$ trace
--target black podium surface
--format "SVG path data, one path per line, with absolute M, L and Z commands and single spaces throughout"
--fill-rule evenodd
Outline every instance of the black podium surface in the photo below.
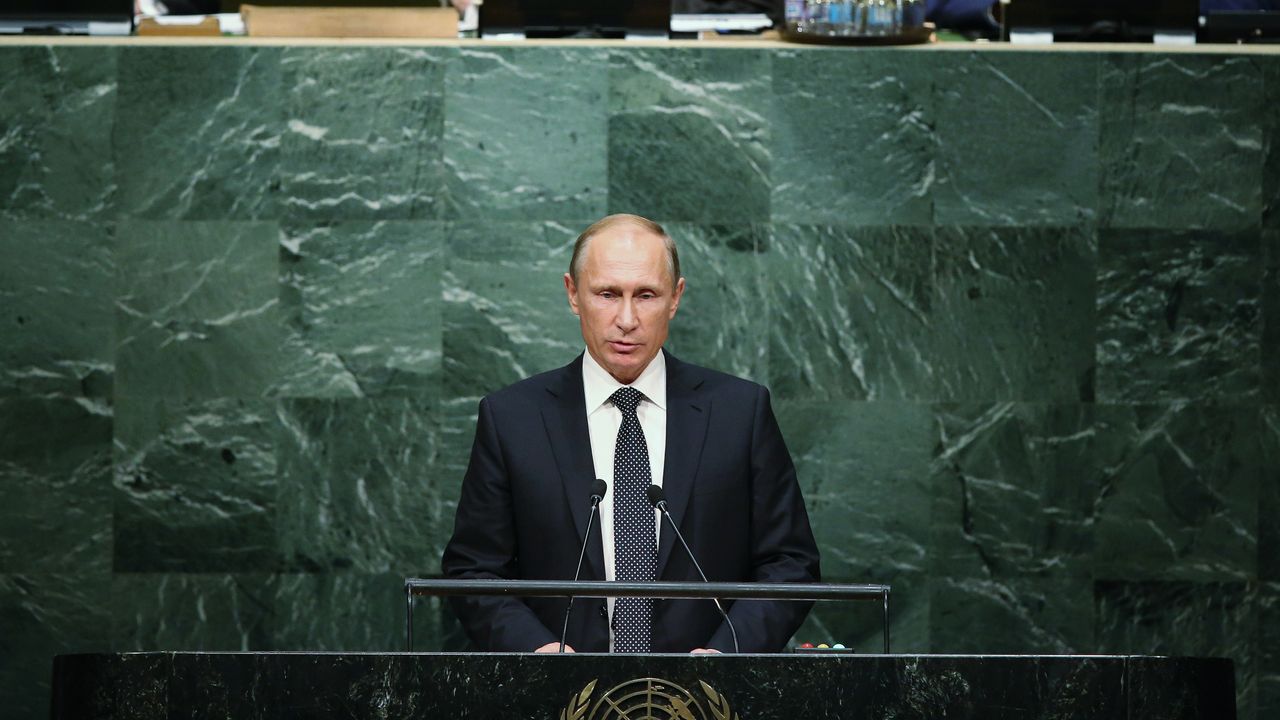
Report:
M 63 655 L 54 659 L 52 717 L 56 720 L 87 718 L 167 719 L 172 718 L 426 718 L 485 717 L 596 720 L 603 718 L 710 720 L 774 718 L 917 718 L 1192 719 L 1228 720 L 1235 717 L 1233 666 L 1231 660 L 1127 656 L 768 655 L 714 656 L 664 655 L 637 656 L 611 655 L 248 653 L 174 653 Z

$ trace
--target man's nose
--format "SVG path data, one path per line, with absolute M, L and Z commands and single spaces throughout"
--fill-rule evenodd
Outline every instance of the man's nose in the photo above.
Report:
M 633 330 L 638 325 L 638 318 L 634 302 L 631 298 L 623 298 L 619 310 L 616 321 L 619 328 L 625 331 Z

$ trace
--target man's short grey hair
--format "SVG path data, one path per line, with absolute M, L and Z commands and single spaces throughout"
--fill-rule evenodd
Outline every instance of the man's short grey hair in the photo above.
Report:
M 672 278 L 673 288 L 680 279 L 680 265 L 677 248 L 675 242 L 658 223 L 637 215 L 627 214 L 612 214 L 594 223 L 581 233 L 576 240 L 571 257 L 569 273 L 575 284 L 578 280 L 582 259 L 589 241 L 594 236 L 606 230 L 622 225 L 631 225 L 662 238 L 667 255 L 668 267 Z

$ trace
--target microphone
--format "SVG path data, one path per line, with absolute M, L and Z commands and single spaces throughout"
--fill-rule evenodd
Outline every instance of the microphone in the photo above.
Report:
M 590 503 L 590 512 L 574 576 L 575 583 L 579 579 L 587 546 L 599 504 L 602 500 L 607 490 L 607 484 L 604 480 L 596 478 L 591 486 Z M 558 653 L 564 653 L 568 623 L 574 600 L 574 596 L 570 595 L 564 618 Z
M 661 512 L 676 535 L 701 578 L 705 583 L 709 581 L 677 526 L 668 509 L 663 489 L 654 483 L 647 488 L 647 497 L 650 503 Z M 731 631 L 735 654 L 740 653 L 736 630 L 718 598 L 711 598 Z

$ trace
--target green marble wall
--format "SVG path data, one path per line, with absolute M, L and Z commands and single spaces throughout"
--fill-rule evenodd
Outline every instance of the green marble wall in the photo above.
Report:
M 6 717 L 42 717 L 53 653 L 115 649 L 399 649 L 403 632 L 399 579 L 437 572 L 481 394 L 570 359 L 582 345 L 559 288 L 575 233 L 608 211 L 654 216 L 680 239 L 690 288 L 669 345 L 684 358 L 767 382 L 799 468 L 830 580 L 892 582 L 895 648 L 915 652 L 1131 652 L 1233 656 L 1243 719 L 1280 713 L 1280 112 L 1280 56 L 722 48 L 4 46 L 0 51 L 0 698 Z M 875 649 L 879 631 L 874 607 L 821 606 L 803 634 Z M 459 641 L 447 618 L 424 610 L 418 637 L 451 648 Z

